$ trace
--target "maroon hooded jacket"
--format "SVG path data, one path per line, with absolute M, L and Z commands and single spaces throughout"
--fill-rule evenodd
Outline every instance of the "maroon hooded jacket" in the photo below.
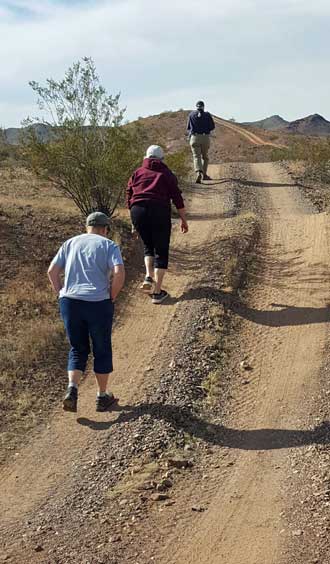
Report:
M 184 203 L 180 189 L 178 187 L 178 182 L 176 177 L 170 170 L 161 160 L 152 158 L 145 158 L 141 167 L 136 170 L 131 177 L 128 183 L 127 190 L 127 207 L 130 208 L 135 204 L 141 202 L 153 202 L 163 206 L 170 207 L 171 199 L 178 210 L 184 208 Z

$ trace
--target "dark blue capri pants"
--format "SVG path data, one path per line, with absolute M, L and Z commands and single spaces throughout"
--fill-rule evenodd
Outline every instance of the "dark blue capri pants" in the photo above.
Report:
M 60 311 L 71 347 L 68 358 L 68 370 L 76 370 L 85 371 L 86 366 L 89 354 L 91 350 L 90 345 L 91 339 L 94 359 L 94 370 L 96 373 L 105 374 L 113 371 L 111 337 L 114 305 L 110 299 L 96 302 L 91 302 L 64 297 L 59 300 Z

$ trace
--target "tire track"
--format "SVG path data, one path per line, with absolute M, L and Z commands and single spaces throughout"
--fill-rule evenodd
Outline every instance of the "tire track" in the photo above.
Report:
M 285 146 L 280 144 L 274 143 L 270 141 L 266 141 L 254 133 L 253 133 L 246 129 L 216 116 L 213 116 L 215 123 L 223 126 L 233 131 L 239 135 L 243 137 L 255 145 L 261 146 L 265 145 L 270 146 L 277 148 L 284 148 Z
M 236 462 L 227 477 L 219 473 L 216 493 L 212 496 L 208 510 L 201 516 L 196 525 L 178 532 L 179 542 L 174 546 L 171 538 L 173 557 L 160 560 L 167 564 L 286 564 L 285 553 L 292 532 L 283 521 L 283 512 L 291 505 L 285 494 L 285 485 L 292 477 L 289 457 L 290 449 L 304 447 L 304 431 L 308 445 L 308 427 L 304 428 L 304 416 L 318 390 L 323 351 L 328 339 L 327 324 L 330 320 L 328 304 L 330 263 L 327 237 L 328 219 L 325 214 L 313 214 L 311 208 L 301 200 L 299 193 L 278 166 L 270 163 L 248 165 L 248 176 L 257 183 L 264 225 L 264 237 L 260 248 L 262 271 L 258 276 L 257 287 L 248 304 L 242 304 L 237 313 L 243 320 L 241 354 L 248 357 L 253 367 L 250 385 L 240 392 L 235 411 L 230 419 L 230 428 L 224 431 L 224 444 L 232 450 Z

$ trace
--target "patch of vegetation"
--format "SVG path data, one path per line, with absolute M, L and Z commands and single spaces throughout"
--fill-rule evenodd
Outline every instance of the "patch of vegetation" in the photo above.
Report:
M 19 150 L 18 148 L 7 143 L 3 129 L 0 128 L 0 167 L 11 166 L 19 157 Z
M 326 184 L 330 184 L 330 137 L 319 139 L 303 139 L 295 140 L 290 147 L 281 149 L 274 149 L 271 156 L 273 161 L 301 161 L 305 163 L 305 177 L 312 177 L 318 181 Z
M 34 81 L 30 82 L 30 86 L 37 95 L 39 108 L 46 113 L 46 117 L 28 118 L 25 123 L 27 130 L 22 138 L 26 162 L 35 173 L 51 181 L 58 190 L 73 200 L 83 214 L 87 215 L 94 210 L 102 211 L 111 216 L 123 197 L 123 189 L 132 171 L 139 165 L 144 153 L 144 146 L 141 126 L 123 127 L 124 110 L 119 107 L 119 95 L 108 95 L 100 82 L 92 59 L 85 58 L 70 67 L 61 81 L 47 79 L 45 87 Z M 47 143 L 38 133 L 41 125 L 46 126 L 50 138 Z
M 190 172 L 190 159 L 189 161 L 190 152 L 188 146 L 183 149 L 166 155 L 165 161 L 167 165 L 178 178 L 179 185 L 186 183 Z

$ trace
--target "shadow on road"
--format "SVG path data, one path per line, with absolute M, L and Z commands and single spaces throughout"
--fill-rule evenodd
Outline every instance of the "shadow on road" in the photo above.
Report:
M 213 181 L 205 182 L 205 186 L 213 186 L 221 184 L 230 183 L 232 182 L 247 186 L 258 187 L 268 187 L 272 188 L 281 187 L 303 187 L 302 183 L 296 182 L 291 184 L 285 183 L 273 183 L 261 182 L 249 180 L 238 178 L 220 178 L 218 179 L 211 179 Z
M 148 413 L 154 419 L 167 421 L 175 427 L 188 433 L 195 437 L 203 440 L 210 444 L 236 449 L 257 451 L 262 450 L 270 450 L 305 446 L 315 444 L 330 444 L 330 422 L 325 422 L 311 430 L 267 429 L 241 430 L 211 423 L 195 415 L 188 409 L 177 406 L 158 403 L 147 403 L 134 406 L 128 405 L 118 406 L 116 410 L 121 411 L 117 419 L 109 421 L 97 421 L 86 418 L 78 418 L 77 422 L 81 425 L 86 426 L 95 431 L 104 431 L 115 425 L 135 420 Z
M 202 299 L 208 298 L 208 299 L 224 305 L 225 309 L 230 310 L 241 317 L 257 324 L 273 327 L 293 326 L 329 322 L 330 320 L 330 305 L 318 308 L 313 307 L 293 306 L 282 304 L 269 304 L 274 309 L 264 310 L 259 310 L 249 306 L 244 303 L 235 295 L 206 286 L 190 289 L 179 298 L 179 301 Z

